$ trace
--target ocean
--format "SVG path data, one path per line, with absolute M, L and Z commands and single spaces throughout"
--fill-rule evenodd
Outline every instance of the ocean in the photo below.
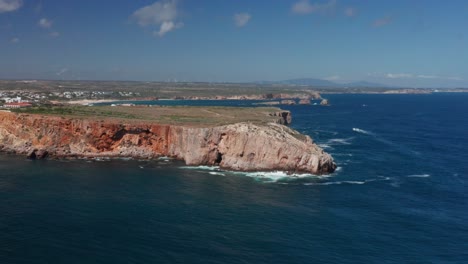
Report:
M 308 135 L 334 157 L 339 169 L 332 174 L 324 176 L 304 175 L 289 175 L 279 172 L 244 173 L 224 171 L 216 167 L 189 167 L 178 161 L 164 158 L 150 161 L 120 159 L 88 161 L 80 160 L 27 160 L 23 157 L 0 154 L 0 263 L 289 263 L 468 263 L 468 94 L 437 93 L 426 95 L 325 95 L 332 105 L 328 107 L 312 105 L 280 106 L 292 112 L 293 119 L 292 128 Z M 193 101 L 193 104 L 250 105 L 248 101 Z M 164 104 L 180 104 L 184 101 L 160 101 Z

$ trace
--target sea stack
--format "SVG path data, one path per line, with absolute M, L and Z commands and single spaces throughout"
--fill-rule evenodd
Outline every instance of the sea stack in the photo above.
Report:
M 321 106 L 329 106 L 330 105 L 328 100 L 326 99 L 322 99 L 320 103 Z

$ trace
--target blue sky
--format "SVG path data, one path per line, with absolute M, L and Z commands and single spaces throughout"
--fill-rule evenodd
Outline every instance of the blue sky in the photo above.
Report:
M 404 0 L 400 1 L 306 0 L 258 0 L 164 0 L 160 1 L 140 0 L 66 0 L 0 0 L 0 78 L 17 79 L 68 79 L 164 81 L 168 80 L 241 82 L 265 80 L 279 80 L 304 77 L 327 79 L 342 83 L 362 80 L 409 87 L 468 87 L 468 1 Z

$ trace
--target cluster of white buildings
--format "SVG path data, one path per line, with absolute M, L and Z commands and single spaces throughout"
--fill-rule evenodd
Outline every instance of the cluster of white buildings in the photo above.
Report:
M 29 107 L 33 105 L 27 101 L 23 101 L 21 97 L 18 96 L 13 98 L 7 97 L 0 98 L 5 102 L 1 107 L 4 108 L 12 109 L 16 108 Z
M 47 94 L 42 92 L 24 91 L 4 91 L 0 92 L 0 103 L 13 103 L 32 102 L 39 102 L 47 99 Z
M 14 98 L 6 97 L 0 99 L 2 100 L 6 103 L 20 103 L 22 102 L 22 98 L 18 96 Z
M 55 92 L 49 93 L 49 97 L 53 97 L 69 99 L 76 98 L 100 98 L 104 97 L 115 96 L 118 92 L 118 96 L 125 97 L 137 96 L 141 95 L 139 93 L 131 92 L 125 92 L 101 91 L 65 91 L 63 92 Z
M 0 93 L 0 100 L 4 102 L 4 104 L 0 106 L 2 108 L 12 109 L 15 108 L 29 107 L 33 105 L 27 100 L 23 100 L 22 97 L 18 96 L 10 97 L 11 96 L 7 93 Z
M 15 90 L 8 91 L 4 90 L 0 92 L 0 108 L 14 108 L 27 107 L 33 104 L 40 104 L 45 103 L 51 100 L 57 100 L 90 99 L 94 99 L 126 97 L 131 97 L 140 96 L 140 93 L 136 92 L 122 91 L 59 91 L 50 92 L 24 91 Z

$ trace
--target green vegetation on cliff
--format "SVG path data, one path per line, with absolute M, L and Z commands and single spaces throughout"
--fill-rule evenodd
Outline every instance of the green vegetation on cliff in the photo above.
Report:
M 210 126 L 223 125 L 241 122 L 249 122 L 261 124 L 272 122 L 278 122 L 281 118 L 279 112 L 287 112 L 278 108 L 272 107 L 257 107 L 253 108 L 239 107 L 219 107 L 177 106 L 82 106 L 75 105 L 71 106 L 46 106 L 16 109 L 12 111 L 19 113 L 62 116 L 92 119 L 121 119 L 126 122 L 135 122 L 148 121 L 163 124 L 190 125 L 195 126 Z

